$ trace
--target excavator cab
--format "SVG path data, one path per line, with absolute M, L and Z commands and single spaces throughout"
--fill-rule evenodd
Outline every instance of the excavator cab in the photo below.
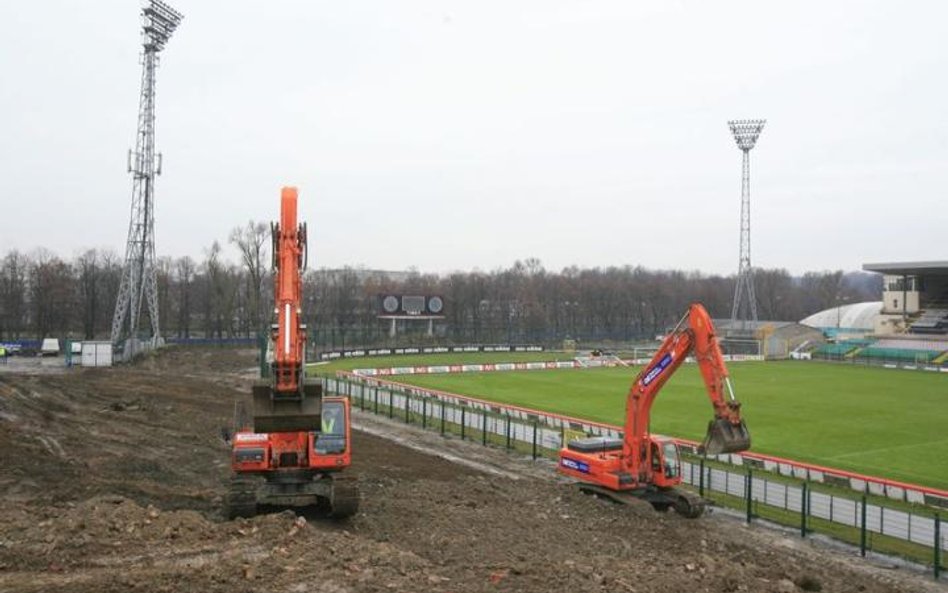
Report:
M 682 477 L 679 447 L 675 441 L 668 439 L 655 439 L 651 441 L 650 450 L 653 480 L 657 486 L 666 488 L 673 487 L 681 483 Z
M 314 435 L 314 449 L 317 455 L 342 454 L 347 450 L 347 412 L 344 400 L 331 399 L 327 398 L 323 402 L 321 420 L 321 430 Z

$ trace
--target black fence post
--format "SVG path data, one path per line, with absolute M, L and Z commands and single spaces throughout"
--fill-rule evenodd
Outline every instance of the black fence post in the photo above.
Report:
M 394 416 L 394 393 L 390 387 L 388 391 L 389 395 L 389 417 L 391 420 Z
M 511 446 L 511 431 L 510 433 L 511 425 L 511 419 L 509 413 L 506 416 L 505 432 L 506 444 L 506 449 L 510 450 Z
M 365 412 L 366 396 L 367 390 L 367 386 L 363 385 L 360 391 L 361 396 L 360 399 L 360 410 Z
M 466 406 L 461 407 L 461 435 L 462 441 L 465 440 L 466 420 Z
M 937 581 L 940 577 L 941 567 L 941 522 L 939 513 L 935 513 L 934 520 L 934 540 L 933 569 L 934 577 Z
M 538 421 L 534 420 L 533 424 L 532 443 L 532 459 L 535 460 L 537 459 L 537 439 L 538 425 Z
M 486 447 L 487 441 L 487 414 L 486 409 L 482 411 L 482 445 Z
M 422 398 L 423 406 L 423 424 L 422 422 L 423 429 L 427 429 L 427 398 Z
M 377 386 L 374 391 L 374 413 L 377 415 L 379 412 L 379 390 Z
M 704 496 L 704 480 L 705 460 L 703 456 L 700 460 L 699 483 L 699 496 Z
M 753 478 L 752 469 L 749 467 L 745 477 L 746 481 L 745 491 L 746 493 L 746 521 L 748 525 L 752 522 L 752 482 Z
M 867 525 L 867 517 L 866 504 L 867 498 L 864 493 L 861 502 L 861 515 L 860 538 L 860 553 L 862 557 L 866 556 Z
M 801 509 L 800 530 L 802 539 L 806 537 L 807 502 L 808 498 L 808 483 L 804 482 L 802 485 L 801 496 Z
M 441 420 L 440 430 L 442 437 L 445 433 L 446 408 L 446 403 L 443 399 L 440 400 L 441 410 L 441 416 L 440 420 Z
M 405 422 L 406 424 L 410 422 L 410 403 L 411 399 L 410 395 L 406 391 L 405 396 Z

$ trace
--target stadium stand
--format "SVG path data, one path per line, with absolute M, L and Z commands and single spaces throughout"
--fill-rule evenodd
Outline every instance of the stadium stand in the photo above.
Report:
M 897 338 L 883 338 L 872 344 L 872 347 L 923 351 L 934 351 L 941 352 L 948 349 L 948 342 L 941 340 L 924 340 Z
M 889 333 L 929 334 L 948 335 L 948 261 L 926 261 L 922 262 L 905 262 L 864 264 L 862 269 L 883 275 L 883 307 L 874 332 L 878 335 Z
M 859 346 L 853 344 L 843 343 L 836 344 L 828 343 L 822 345 L 812 352 L 812 356 L 817 358 L 821 357 L 837 359 L 845 356 L 859 349 Z
M 845 358 L 851 358 L 857 354 L 860 350 L 875 343 L 874 339 L 855 339 L 847 340 L 835 343 L 826 343 L 821 345 L 812 352 L 811 357 L 832 360 L 837 360 Z
M 813 351 L 811 357 L 816 359 L 833 360 L 846 360 L 856 362 L 889 362 L 942 365 L 948 363 L 948 340 L 925 340 L 898 338 L 866 339 L 848 340 L 836 343 L 823 344 Z
M 905 362 L 926 363 L 933 362 L 942 355 L 942 351 L 932 351 L 894 348 L 883 348 L 871 346 L 858 351 L 858 358 L 879 359 L 889 361 Z
M 884 338 L 858 352 L 858 356 L 866 358 L 923 363 L 931 363 L 940 358 L 943 353 L 948 353 L 948 342 L 941 340 L 925 340 L 894 338 Z
M 948 333 L 948 309 L 939 309 L 927 308 L 921 315 L 921 316 L 912 323 L 909 329 L 910 332 L 920 334 L 943 334 Z

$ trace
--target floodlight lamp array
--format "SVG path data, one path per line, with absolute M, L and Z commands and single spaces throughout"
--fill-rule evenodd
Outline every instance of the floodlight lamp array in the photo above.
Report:
M 148 50 L 157 52 L 162 50 L 183 18 L 183 15 L 160 0 L 149 0 L 142 10 L 144 46 Z
M 730 120 L 728 124 L 738 146 L 742 151 L 748 151 L 753 148 L 766 122 L 765 118 L 756 120 Z

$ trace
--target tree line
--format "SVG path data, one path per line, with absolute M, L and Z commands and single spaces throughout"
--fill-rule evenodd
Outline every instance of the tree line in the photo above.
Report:
M 564 339 L 628 341 L 651 338 L 675 323 L 690 302 L 701 301 L 715 318 L 729 317 L 736 277 L 677 270 L 655 270 L 633 265 L 590 268 L 568 267 L 558 271 L 549 270 L 532 257 L 498 270 L 427 274 L 413 270 L 391 273 L 354 268 L 308 270 L 305 274 L 303 312 L 311 341 L 322 347 L 365 346 L 388 343 L 389 322 L 378 319 L 380 294 L 438 294 L 445 300 L 444 319 L 436 321 L 434 338 L 426 336 L 426 323 L 402 323 L 397 330 L 401 342 L 556 342 Z M 159 313 L 164 337 L 191 338 L 255 337 L 268 330 L 273 312 L 269 225 L 252 222 L 232 230 L 227 241 L 236 247 L 239 262 L 226 259 L 220 241 L 214 241 L 200 257 L 159 258 L 157 264 Z M 89 249 L 68 260 L 42 248 L 32 252 L 8 251 L 0 261 L 0 340 L 45 338 L 108 339 L 124 259 L 111 250 Z M 846 303 L 880 299 L 882 277 L 859 272 L 823 271 L 794 276 L 784 269 L 754 269 L 759 319 L 798 321 L 809 314 Z M 149 328 L 145 306 L 141 328 Z

